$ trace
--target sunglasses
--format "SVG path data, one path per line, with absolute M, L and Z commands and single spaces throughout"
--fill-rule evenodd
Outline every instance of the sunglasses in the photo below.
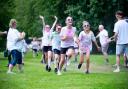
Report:
M 83 25 L 83 27 L 90 27 L 90 25 Z
M 67 21 L 74 21 L 71 19 L 67 19 Z

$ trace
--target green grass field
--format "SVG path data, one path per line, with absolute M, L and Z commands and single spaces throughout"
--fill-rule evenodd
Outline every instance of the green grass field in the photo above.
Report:
M 84 74 L 85 64 L 81 66 L 83 67 L 79 70 L 77 68 L 78 63 L 74 63 L 73 61 L 74 61 L 72 58 L 71 63 L 68 67 L 67 72 L 63 72 L 62 70 L 62 74 L 63 75 L 59 76 L 54 73 L 54 67 L 52 67 L 52 71 L 50 72 L 45 71 L 45 65 L 44 65 L 40 63 L 41 53 L 37 58 L 33 58 L 32 55 L 32 53 L 31 52 L 26 55 L 25 60 L 24 71 L 23 73 L 19 73 L 17 70 L 17 67 L 14 68 L 14 72 L 16 72 L 16 74 L 6 74 L 6 72 L 8 68 L 4 66 L 8 65 L 7 64 L 7 59 L 1 57 L 3 56 L 1 54 L 0 59 L 0 89 L 128 89 L 128 69 L 124 68 L 123 65 L 123 61 L 121 61 L 122 66 L 121 67 L 121 72 L 117 73 L 113 73 L 114 67 L 111 66 L 114 64 L 115 64 L 115 55 L 111 55 L 109 56 L 110 64 L 106 65 L 104 62 L 102 55 L 92 55 L 91 58 L 91 67 L 90 69 L 91 73 L 89 74 Z

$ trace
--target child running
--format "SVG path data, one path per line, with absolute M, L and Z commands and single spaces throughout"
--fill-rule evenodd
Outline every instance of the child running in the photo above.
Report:
M 58 65 L 60 60 L 60 47 L 61 43 L 60 34 L 61 28 L 61 24 L 56 24 L 56 28 L 54 32 L 52 32 L 52 48 L 54 55 L 54 60 L 55 68 L 54 72 L 57 73 L 58 69 Z
M 61 70 L 65 62 L 66 51 L 67 53 L 67 59 L 70 59 L 71 57 L 74 53 L 74 36 L 77 36 L 75 35 L 76 29 L 76 28 L 72 26 L 73 22 L 73 21 L 72 17 L 68 16 L 70 17 L 67 17 L 65 23 L 66 21 L 66 26 L 61 29 L 60 37 L 61 39 L 61 59 L 59 63 L 59 68 L 57 74 L 57 75 L 61 75 Z
M 88 74 L 89 74 L 90 59 L 90 53 L 92 49 L 92 41 L 93 41 L 97 48 L 98 49 L 99 49 L 99 45 L 98 47 L 95 37 L 93 33 L 90 29 L 90 25 L 89 22 L 85 21 L 83 21 L 83 27 L 84 31 L 80 32 L 79 36 L 78 40 L 79 38 L 79 42 L 77 43 L 79 43 L 80 55 L 80 62 L 78 66 L 78 69 L 80 69 L 84 61 L 84 56 L 86 53 L 86 69 L 85 73 Z
M 55 18 L 54 16 L 55 20 L 53 24 L 51 29 L 49 25 L 45 25 L 44 17 L 40 15 L 39 17 L 42 19 L 43 25 L 43 31 L 42 29 L 43 33 L 43 50 L 45 57 L 46 62 L 47 61 L 46 65 L 46 69 L 49 73 L 51 70 L 51 66 L 52 52 L 52 44 L 51 35 L 56 24 L 58 19 L 55 15 Z

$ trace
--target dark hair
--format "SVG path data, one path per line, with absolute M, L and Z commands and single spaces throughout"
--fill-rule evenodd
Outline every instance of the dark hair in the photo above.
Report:
M 124 15 L 123 11 L 120 11 L 120 10 L 116 12 L 116 15 L 120 15 L 120 16 L 124 17 Z
M 59 22 L 58 24 L 57 22 L 56 27 L 58 26 L 62 26 Z

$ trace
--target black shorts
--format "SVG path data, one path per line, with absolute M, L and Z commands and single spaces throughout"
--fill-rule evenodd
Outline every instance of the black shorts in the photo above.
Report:
M 60 55 L 60 50 L 56 49 L 53 49 L 54 54 L 56 54 Z
M 37 49 L 31 49 L 35 52 L 37 52 Z
M 66 54 L 67 50 L 69 49 L 73 49 L 74 51 L 74 46 L 72 46 L 65 48 L 61 48 L 61 54 Z
M 43 52 L 53 51 L 52 50 L 52 46 L 44 46 L 43 48 Z

